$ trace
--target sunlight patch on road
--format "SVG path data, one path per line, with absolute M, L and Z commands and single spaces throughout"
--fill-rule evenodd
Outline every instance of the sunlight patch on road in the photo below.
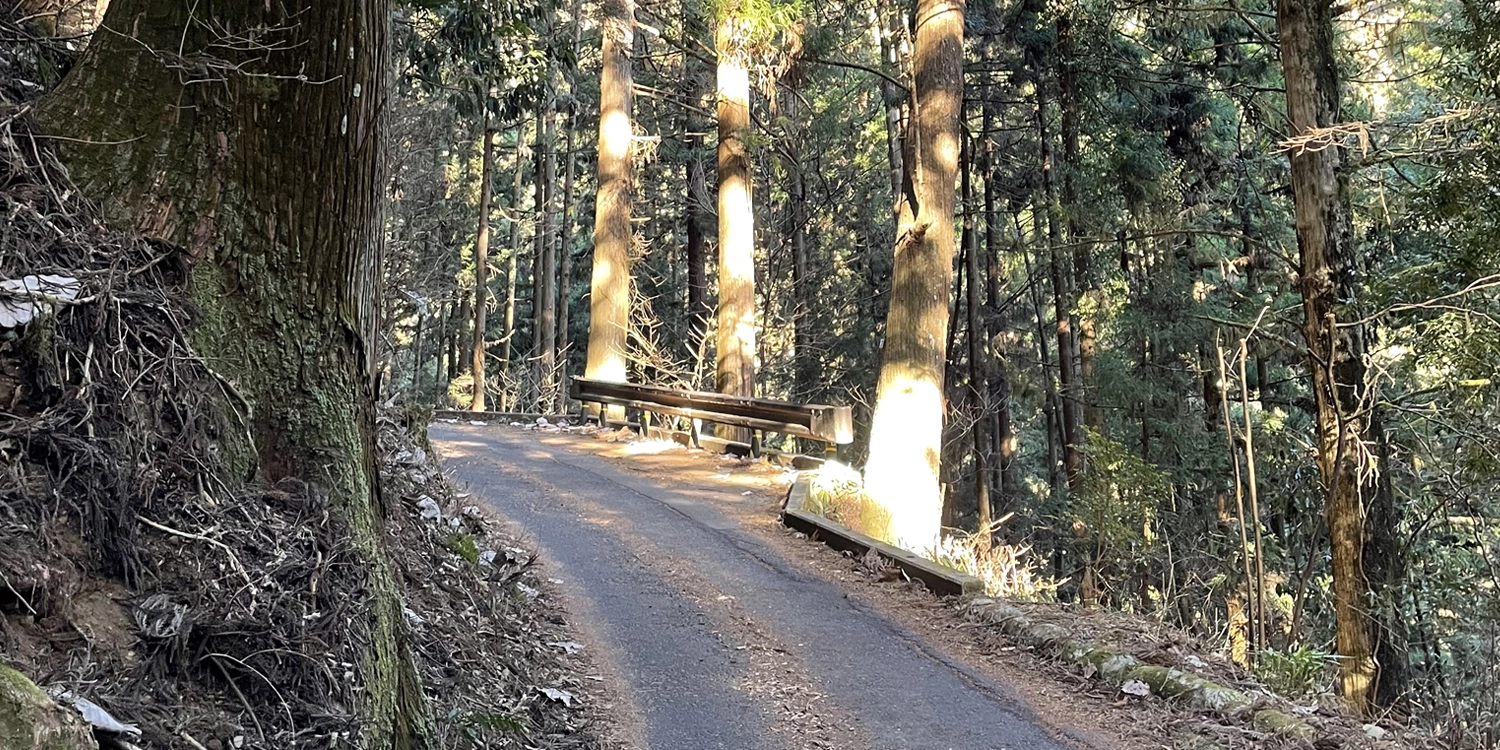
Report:
M 654 439 L 650 440 L 642 440 L 629 443 L 623 449 L 626 455 L 656 455 L 664 453 L 681 451 L 685 450 L 684 446 L 674 441 L 665 439 Z

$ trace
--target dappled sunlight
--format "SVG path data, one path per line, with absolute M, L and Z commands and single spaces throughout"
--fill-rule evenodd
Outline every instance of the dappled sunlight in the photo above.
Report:
M 611 108 L 602 115 L 600 124 L 601 138 L 601 148 L 605 150 L 605 155 L 620 159 L 628 158 L 632 137 L 632 128 L 629 114 L 622 110 Z
M 684 446 L 672 440 L 664 439 L 651 439 L 634 441 L 625 445 L 623 449 L 624 453 L 631 456 L 642 455 L 654 455 L 671 452 L 680 452 L 685 450 Z
M 870 459 L 865 472 L 866 495 L 890 514 L 889 541 L 910 551 L 921 552 L 932 550 L 938 544 L 941 509 L 941 493 L 938 478 L 939 455 L 942 433 L 943 396 L 937 384 L 929 380 L 898 375 L 895 382 L 882 388 L 872 425 Z

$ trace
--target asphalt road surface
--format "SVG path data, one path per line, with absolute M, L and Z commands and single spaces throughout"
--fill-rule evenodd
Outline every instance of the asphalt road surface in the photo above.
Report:
M 434 424 L 430 434 L 450 474 L 497 511 L 521 527 L 543 555 L 549 575 L 561 579 L 572 621 L 600 668 L 611 674 L 625 705 L 616 706 L 626 743 L 653 750 L 780 750 L 814 748 L 901 750 L 1059 750 L 1063 748 L 1003 686 L 937 653 L 912 632 L 847 597 L 839 587 L 805 571 L 720 508 L 746 502 L 738 490 L 656 480 L 613 468 L 611 462 L 565 440 L 542 443 L 539 434 L 508 427 Z

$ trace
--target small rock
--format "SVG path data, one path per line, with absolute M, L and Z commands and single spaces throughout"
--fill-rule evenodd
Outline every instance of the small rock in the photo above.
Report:
M 231 741 L 231 746 L 237 750 L 238 750 L 244 746 L 245 740 L 244 736 L 240 735 L 235 735 Z
M 1366 736 L 1373 740 L 1382 740 L 1389 732 L 1376 724 L 1365 724 L 1361 727 Z

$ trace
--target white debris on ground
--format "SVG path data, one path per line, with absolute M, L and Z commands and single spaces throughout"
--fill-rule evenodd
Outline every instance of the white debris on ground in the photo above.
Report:
M 14 328 L 25 324 L 36 318 L 49 316 L 55 312 L 57 305 L 77 301 L 81 287 L 80 282 L 76 278 L 54 275 L 27 275 L 17 279 L 0 280 L 0 328 Z

